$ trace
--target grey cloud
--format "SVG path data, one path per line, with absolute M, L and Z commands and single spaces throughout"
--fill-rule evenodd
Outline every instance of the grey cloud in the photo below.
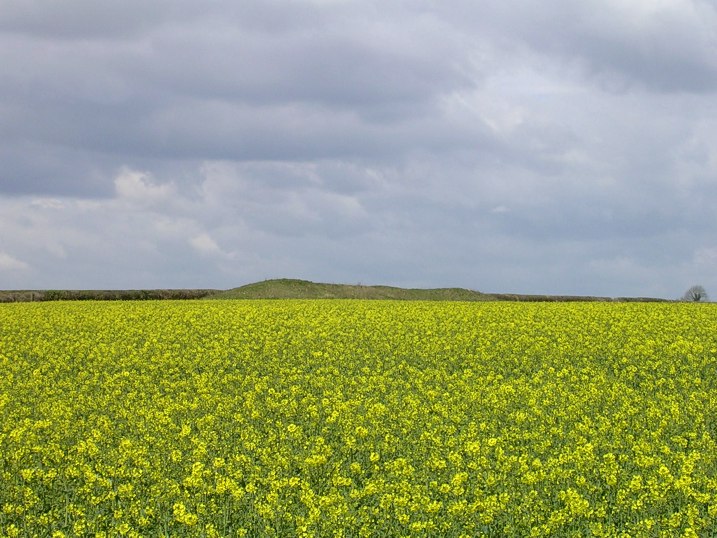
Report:
M 84 3 L 69 3 L 57 19 L 40 3 L 11 3 L 0 23 L 1 57 L 7 73 L 0 82 L 0 98 L 8 109 L 1 128 L 5 139 L 27 139 L 39 151 L 52 153 L 65 146 L 68 160 L 73 152 L 89 150 L 106 157 L 105 175 L 122 165 L 149 158 L 172 159 L 295 160 L 343 156 L 356 157 L 389 155 L 423 147 L 455 145 L 466 131 L 445 123 L 437 106 L 439 95 L 473 84 L 464 69 L 460 37 L 438 38 L 442 28 L 440 21 L 414 22 L 410 13 L 399 12 L 394 20 L 350 17 L 358 9 L 355 5 L 347 5 L 348 19 L 339 8 L 323 9 L 307 3 L 285 9 L 305 14 L 292 24 L 253 26 L 253 20 L 267 21 L 284 8 L 278 4 L 248 3 L 245 8 L 228 7 L 229 17 L 220 21 L 217 15 L 228 8 L 215 1 L 195 20 L 193 9 L 184 5 L 123 8 L 130 14 L 113 19 L 117 29 L 105 28 L 102 17 Z M 98 33 L 114 39 L 96 39 L 85 32 L 85 20 L 98 22 Z M 31 160 L 33 156 L 16 153 L 16 160 Z M 60 41 L 53 25 L 67 33 Z M 118 3 L 98 3 L 115 8 Z M 27 190 L 37 183 L 27 180 Z
M 0 137 L 0 224 L 0 287 L 227 287 L 268 277 L 293 276 L 318 280 L 421 286 L 457 285 L 491 291 L 678 296 L 695 280 L 714 288 L 717 151 L 714 9 L 710 4 L 678 0 L 663 3 L 587 2 L 343 2 L 93 2 L 12 2 L 0 9 Z
M 35 193 L 44 193 L 48 195 L 71 196 L 87 196 L 100 197 L 112 194 L 104 173 L 108 163 L 102 157 L 81 150 L 38 143 L 9 141 L 0 147 L 0 192 L 9 195 L 19 195 Z
M 44 0 L 4 0 L 0 16 L 0 31 L 4 32 L 34 36 L 46 39 L 56 38 L 71 40 L 99 39 L 101 40 L 134 37 L 167 20 L 180 19 L 201 14 L 201 8 L 193 2 L 158 0 L 151 2 L 132 0 L 117 2 L 110 0 L 66 0 L 61 3 Z
M 433 99 L 440 91 L 472 84 L 471 80 L 461 72 L 458 65 L 442 62 L 442 56 L 457 53 L 460 42 L 428 47 L 419 34 L 404 43 L 390 43 L 390 36 L 371 35 L 372 27 L 356 35 L 341 33 L 340 29 L 290 34 L 285 36 L 250 33 L 231 27 L 215 32 L 187 33 L 180 29 L 159 34 L 153 42 L 152 55 L 141 59 L 137 75 L 160 87 L 167 87 L 190 96 L 260 104 L 294 102 L 319 103 L 323 106 L 367 108 L 388 103 L 414 103 Z
M 205 181 L 202 191 L 204 204 L 221 204 L 222 220 L 220 227 L 237 220 L 236 215 L 240 215 L 242 225 L 265 234 L 289 237 L 325 236 L 333 238 L 352 237 L 366 233 L 374 228 L 362 203 L 361 198 L 348 193 L 337 192 L 324 184 L 327 174 L 317 175 L 317 166 L 307 163 L 302 165 L 294 164 L 257 163 L 236 166 L 226 163 L 205 166 Z
M 636 86 L 662 91 L 711 92 L 717 87 L 717 34 L 714 29 L 717 22 L 717 11 L 712 3 L 699 0 L 679 0 L 664 3 L 603 1 L 575 2 L 559 0 L 551 3 L 525 1 L 518 10 L 513 4 L 489 2 L 482 4 L 490 12 L 486 20 L 497 22 L 499 31 L 509 29 L 537 51 L 559 55 L 581 68 L 603 88 L 612 91 L 624 91 Z

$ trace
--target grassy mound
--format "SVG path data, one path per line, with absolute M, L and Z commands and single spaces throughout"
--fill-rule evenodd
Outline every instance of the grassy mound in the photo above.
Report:
M 491 298 L 480 292 L 459 288 L 419 289 L 409 289 L 387 286 L 376 286 L 316 283 L 304 280 L 292 279 L 275 279 L 249 284 L 244 286 L 213 294 L 207 298 L 214 299 L 286 299 L 290 298 L 313 299 L 382 299 L 405 300 L 446 300 L 479 301 Z

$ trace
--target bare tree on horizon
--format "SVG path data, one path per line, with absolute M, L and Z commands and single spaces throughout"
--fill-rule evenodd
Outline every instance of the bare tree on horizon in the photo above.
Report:
M 696 302 L 706 302 L 709 300 L 708 295 L 704 287 L 700 285 L 696 285 L 689 288 L 685 293 L 683 297 L 683 301 Z

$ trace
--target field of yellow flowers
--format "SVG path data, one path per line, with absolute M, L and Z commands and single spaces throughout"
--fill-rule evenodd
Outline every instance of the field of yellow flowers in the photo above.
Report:
M 0 536 L 239 536 L 262 537 L 299 536 L 522 536 L 717 536 L 717 305 L 613 303 L 455 303 L 451 302 L 298 301 L 72 302 L 0 304 Z

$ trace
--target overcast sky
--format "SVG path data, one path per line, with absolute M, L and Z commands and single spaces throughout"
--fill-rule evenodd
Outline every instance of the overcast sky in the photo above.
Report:
M 487 292 L 505 292 L 677 297 L 695 283 L 717 296 L 717 3 L 713 0 L 402 0 L 152 0 L 0 0 L 0 289 L 230 288 L 266 278 L 289 277 L 318 281 L 424 287 L 460 286 Z

